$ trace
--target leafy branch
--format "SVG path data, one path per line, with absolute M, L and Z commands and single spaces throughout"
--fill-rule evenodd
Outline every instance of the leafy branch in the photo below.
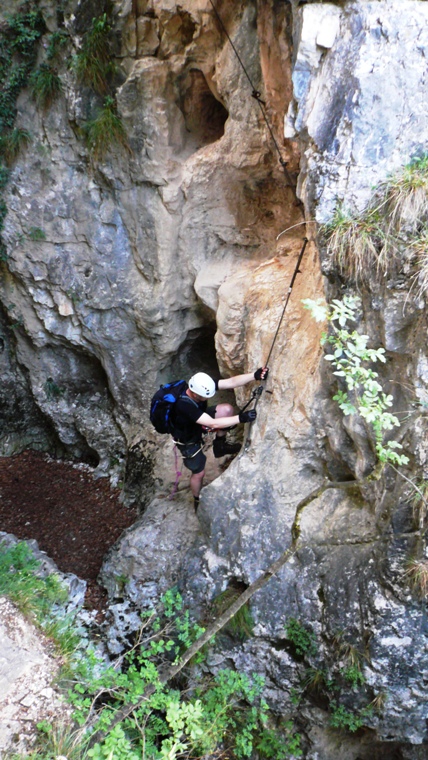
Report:
M 304 299 L 303 306 L 310 310 L 316 321 L 328 321 L 331 333 L 322 335 L 322 345 L 331 345 L 332 353 L 325 354 L 325 359 L 330 362 L 334 368 L 333 374 L 343 379 L 347 390 L 339 389 L 333 398 L 338 404 L 344 415 L 359 414 L 371 427 L 374 433 L 376 454 L 380 463 L 388 463 L 400 466 L 408 463 L 408 457 L 398 451 L 402 449 L 401 444 L 394 440 L 385 440 L 385 433 L 400 425 L 398 418 L 388 410 L 393 406 L 393 397 L 385 392 L 378 379 L 379 375 L 371 366 L 377 362 L 386 363 L 385 348 L 368 348 L 369 337 L 354 330 L 350 331 L 347 326 L 349 321 L 356 321 L 356 313 L 361 307 L 361 300 L 356 296 L 344 296 L 343 300 L 334 299 L 329 307 L 321 300 Z

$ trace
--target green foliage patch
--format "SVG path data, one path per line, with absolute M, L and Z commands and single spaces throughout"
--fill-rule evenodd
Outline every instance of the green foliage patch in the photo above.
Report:
M 378 379 L 378 374 L 371 366 L 377 362 L 386 363 L 385 350 L 380 347 L 376 349 L 368 347 L 369 336 L 361 334 L 356 330 L 350 332 L 347 328 L 348 321 L 356 321 L 356 314 L 361 310 L 361 300 L 355 296 L 345 296 L 342 300 L 334 299 L 329 307 L 323 300 L 314 301 L 307 299 L 303 301 L 303 305 L 310 310 L 316 321 L 328 320 L 331 330 L 330 334 L 324 334 L 322 344 L 332 346 L 332 353 L 326 354 L 325 359 L 331 363 L 334 369 L 333 374 L 341 379 L 347 390 L 339 389 L 333 398 L 337 402 L 344 415 L 357 414 L 370 426 L 374 434 L 376 455 L 381 464 L 389 463 L 398 466 L 408 464 L 408 457 L 401 453 L 402 445 L 394 440 L 386 440 L 385 434 L 395 427 L 401 427 L 398 418 L 389 411 L 393 404 L 393 397 L 385 392 Z
M 45 29 L 42 13 L 37 8 L 28 11 L 22 10 L 15 14 L 6 16 L 6 23 L 0 32 L 0 132 L 3 136 L 4 131 L 12 128 L 15 120 L 16 112 L 16 100 L 21 90 L 28 82 L 29 75 L 35 63 L 37 52 L 37 44 Z
M 268 706 L 263 698 L 263 679 L 255 674 L 251 676 L 228 669 L 219 670 L 213 677 L 200 675 L 189 691 L 184 683 L 171 686 L 160 682 L 160 673 L 167 663 L 176 662 L 204 630 L 191 621 L 188 611 L 183 609 L 182 598 L 175 588 L 163 596 L 163 608 L 161 613 L 149 612 L 144 615 L 141 629 L 134 646 L 125 658 L 120 672 L 110 667 L 94 678 L 92 673 L 76 671 L 74 688 L 70 691 L 70 698 L 76 708 L 75 717 L 81 726 L 85 726 L 96 699 L 97 718 L 95 728 L 102 731 L 106 737 L 88 750 L 88 755 L 96 760 L 109 757 L 142 759 L 142 757 L 166 760 L 206 756 L 221 751 L 231 758 L 250 758 L 258 742 L 263 741 L 259 748 L 260 758 L 271 758 L 273 751 L 279 748 L 276 758 L 287 758 L 292 754 L 299 756 L 300 738 L 293 731 L 290 723 L 282 734 L 268 727 L 269 713 Z M 110 730 L 111 722 L 120 706 L 139 702 L 132 714 Z M 140 700 L 148 686 L 155 687 L 145 700 Z
M 302 625 L 300 621 L 294 618 L 289 618 L 285 630 L 287 638 L 293 646 L 297 655 L 301 656 L 310 655 L 315 655 L 317 651 L 316 639 L 314 633 Z
M 337 729 L 354 733 L 364 725 L 364 719 L 372 713 L 367 707 L 366 710 L 355 712 L 349 710 L 342 704 L 338 704 L 333 700 L 331 703 L 330 726 Z
M 283 759 L 301 756 L 300 737 L 289 720 L 278 729 L 271 725 L 268 706 L 263 698 L 264 679 L 255 674 L 251 676 L 228 669 L 219 670 L 214 676 L 203 675 L 202 671 L 190 679 L 191 689 L 185 673 L 172 685 L 160 683 L 162 670 L 180 657 L 204 631 L 191 618 L 177 589 L 172 589 L 163 596 L 161 610 L 144 612 L 140 630 L 130 651 L 115 664 L 106 664 L 87 643 L 84 652 L 76 637 L 75 623 L 69 618 L 52 615 L 52 609 L 58 601 L 65 601 L 66 594 L 56 576 L 38 577 L 39 563 L 24 542 L 10 548 L 0 547 L 0 594 L 5 594 L 15 601 L 26 614 L 31 614 L 49 634 L 59 635 L 63 644 L 62 651 L 68 653 L 68 665 L 62 676 L 62 684 L 68 687 L 68 699 L 74 707 L 74 721 L 81 729 L 40 723 L 38 745 L 30 755 L 35 760 L 50 760 L 61 755 L 73 760 L 144 760 L 181 760 L 219 754 L 238 760 L 251 757 L 256 749 L 260 760 Z M 134 704 L 136 708 L 119 722 L 112 723 L 121 707 Z M 94 730 L 101 733 L 99 741 L 90 742 Z
M 9 548 L 0 543 L 0 595 L 4 595 L 11 599 L 22 613 L 31 617 L 39 623 L 46 623 L 49 618 L 53 604 L 64 602 L 67 598 L 67 593 L 57 576 L 53 574 L 43 577 L 36 575 L 41 563 L 35 559 L 26 543 L 21 542 Z

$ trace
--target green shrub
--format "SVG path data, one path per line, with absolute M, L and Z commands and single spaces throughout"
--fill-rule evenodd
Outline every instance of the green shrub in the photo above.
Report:
M 359 665 L 350 665 L 342 669 L 342 674 L 346 681 L 354 688 L 364 685 L 366 681 L 366 679 Z
M 326 354 L 324 358 L 329 361 L 334 369 L 333 374 L 341 379 L 347 390 L 339 388 L 333 399 L 337 402 L 344 415 L 358 414 L 371 427 L 374 434 L 376 455 L 381 466 L 387 463 L 398 466 L 407 464 L 409 460 L 407 456 L 398 452 L 402 450 L 402 445 L 394 440 L 384 440 L 387 432 L 400 425 L 398 418 L 389 411 L 393 404 L 393 396 L 385 393 L 378 379 L 379 375 L 371 367 L 376 362 L 386 363 L 385 350 L 381 347 L 374 349 L 368 347 L 369 336 L 361 334 L 354 330 L 350 333 L 347 328 L 348 321 L 356 321 L 356 314 L 361 308 L 361 300 L 355 296 L 344 296 L 343 300 L 334 299 L 329 307 L 321 298 L 316 302 L 309 299 L 302 300 L 304 307 L 309 309 L 317 321 L 328 320 L 331 330 L 330 335 L 324 334 L 321 341 L 322 345 L 328 344 L 331 348 L 332 353 Z
M 98 695 L 99 712 L 95 730 L 101 729 L 104 735 L 87 754 L 96 760 L 125 757 L 170 759 L 223 754 L 238 760 L 251 757 L 259 743 L 259 757 L 280 759 L 299 755 L 300 737 L 294 733 L 292 723 L 287 723 L 283 731 L 267 730 L 268 707 L 262 696 L 264 683 L 262 678 L 256 675 L 249 676 L 229 669 L 222 669 L 213 678 L 200 674 L 196 682 L 192 678 L 192 690 L 187 690 L 185 682 L 171 686 L 159 684 L 159 674 L 167 662 L 180 655 L 200 634 L 202 629 L 191 623 L 177 590 L 173 589 L 164 596 L 162 613 L 149 612 L 143 616 L 143 623 L 135 645 L 125 658 L 121 672 L 109 667 L 96 677 L 75 672 L 75 687 L 71 696 L 76 708 L 75 718 L 84 728 L 88 714 L 93 716 L 94 695 Z M 110 730 L 116 711 L 124 704 L 137 704 L 134 713 Z M 144 700 L 139 700 L 149 683 L 157 685 L 155 691 Z
M 42 14 L 39 9 L 34 9 L 27 11 L 20 11 L 14 15 L 6 15 L 7 27 L 7 33 L 11 41 L 10 46 L 13 51 L 18 53 L 25 58 L 32 58 L 34 54 L 35 45 L 45 30 L 45 26 Z
M 333 700 L 330 705 L 331 709 L 330 720 L 330 726 L 337 729 L 347 731 L 354 733 L 364 725 L 365 719 L 371 715 L 372 710 L 369 706 L 360 711 L 352 712 L 348 710 L 341 704 L 339 704 Z
M 296 618 L 289 618 L 286 625 L 285 631 L 287 639 L 291 642 L 297 655 L 301 656 L 310 655 L 315 655 L 317 651 L 316 640 L 314 633 L 305 627 Z
M 303 752 L 301 748 L 301 736 L 294 732 L 294 724 L 290 721 L 286 721 L 284 727 L 284 736 L 277 731 L 273 731 L 265 727 L 260 731 L 255 746 L 258 756 L 262 760 L 285 760 L 291 756 L 294 758 L 303 756 Z
M 39 563 L 33 558 L 27 544 L 21 543 L 9 549 L 0 550 L 0 592 L 17 601 L 21 608 L 43 620 L 46 631 L 56 630 L 63 638 L 64 651 L 68 651 L 68 699 L 75 707 L 74 720 L 83 729 L 76 731 L 69 727 L 40 724 L 38 744 L 31 756 L 42 760 L 63 755 L 72 760 L 82 760 L 89 757 L 93 760 L 142 760 L 146 758 L 173 760 L 180 758 L 224 755 L 239 760 L 252 757 L 256 750 L 261 760 L 281 760 L 301 756 L 300 738 L 290 721 L 277 731 L 267 727 L 269 711 L 262 695 L 264 683 L 259 675 L 250 676 L 225 668 L 210 678 L 199 672 L 197 682 L 193 677 L 192 690 L 188 689 L 184 674 L 171 685 L 160 683 L 160 675 L 166 666 L 181 655 L 204 631 L 191 620 L 176 589 L 172 589 L 163 597 L 163 612 L 149 611 L 143 615 L 141 628 L 131 649 L 121 660 L 121 668 L 105 664 L 86 643 L 85 650 L 78 650 L 71 619 L 50 616 L 51 605 L 64 599 L 64 591 L 55 576 L 40 578 L 36 575 Z M 118 711 L 134 703 L 134 709 L 127 717 L 115 722 Z M 88 747 L 93 731 L 97 732 L 98 740 Z

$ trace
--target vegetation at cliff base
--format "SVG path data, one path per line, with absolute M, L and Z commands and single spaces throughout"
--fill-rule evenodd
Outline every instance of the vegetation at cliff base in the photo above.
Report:
M 50 574 L 45 577 L 39 574 L 41 562 L 34 557 L 26 542 L 20 542 L 12 546 L 8 547 L 0 543 L 0 594 L 8 597 L 18 608 L 24 614 L 28 616 L 43 627 L 50 626 L 53 621 L 51 612 L 54 605 L 64 603 L 67 598 L 67 593 L 58 576 L 54 574 Z
M 163 670 L 179 659 L 204 630 L 191 619 L 177 590 L 173 588 L 163 596 L 160 609 L 147 611 L 141 615 L 141 626 L 130 649 L 115 662 L 105 661 L 85 639 L 80 643 L 77 625 L 70 617 L 58 615 L 58 602 L 65 602 L 66 593 L 55 575 L 40 576 L 40 564 L 23 541 L 11 547 L 0 546 L 0 592 L 10 597 L 50 635 L 61 635 L 62 652 L 67 651 L 67 667 L 63 671 L 60 682 L 74 708 L 73 723 L 67 726 L 52 725 L 46 722 L 40 723 L 37 747 L 27 756 L 37 760 L 50 760 L 64 754 L 70 760 L 108 760 L 183 760 L 210 755 L 223 755 L 232 759 L 250 758 L 256 750 L 259 760 L 285 760 L 302 756 L 300 737 L 291 721 L 274 719 L 263 696 L 264 680 L 259 674 L 244 674 L 230 668 L 218 668 L 213 674 L 201 667 L 205 658 L 201 653 L 193 664 L 170 684 L 161 680 Z M 131 708 L 119 722 L 114 720 L 124 706 Z

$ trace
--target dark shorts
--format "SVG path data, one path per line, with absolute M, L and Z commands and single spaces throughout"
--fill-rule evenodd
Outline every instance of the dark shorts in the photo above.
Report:
M 197 442 L 192 442 L 185 444 L 176 444 L 183 458 L 183 463 L 193 474 L 197 474 L 201 472 L 205 469 L 206 457 L 202 450 L 203 443 L 201 439 Z M 216 406 L 207 407 L 206 413 L 215 418 Z
M 184 445 L 178 445 L 178 448 L 182 455 L 183 459 L 183 464 L 194 474 L 200 473 L 205 469 L 206 457 L 202 450 L 202 441 L 197 443 L 191 443 Z

